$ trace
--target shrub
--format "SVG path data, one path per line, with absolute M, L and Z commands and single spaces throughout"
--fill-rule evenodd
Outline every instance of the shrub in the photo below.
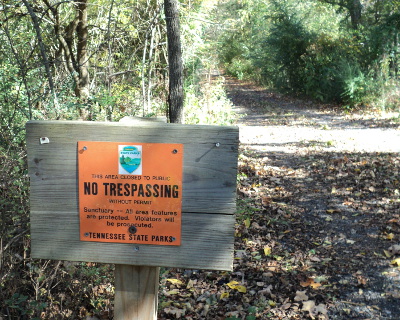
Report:
M 186 98 L 185 100 L 184 115 L 185 123 L 190 124 L 203 124 L 226 125 L 231 125 L 235 119 L 235 115 L 232 109 L 232 105 L 230 101 L 227 97 L 223 86 L 224 78 L 220 76 L 217 80 L 204 83 L 201 86 L 191 85 L 185 88 L 185 94 Z

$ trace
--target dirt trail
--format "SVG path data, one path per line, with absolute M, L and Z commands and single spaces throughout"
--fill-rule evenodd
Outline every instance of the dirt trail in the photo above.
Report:
M 279 225 L 270 224 L 272 215 L 277 222 L 277 205 L 284 205 L 288 213 L 284 222 L 287 234 L 281 234 L 276 242 L 276 249 L 295 257 L 299 255 L 305 257 L 312 252 L 316 256 L 305 258 L 301 265 L 312 265 L 303 275 L 299 270 L 297 276 L 321 277 L 325 279 L 319 291 L 296 285 L 296 278 L 284 286 L 280 279 L 290 276 L 284 271 L 271 284 L 271 288 L 288 287 L 285 295 L 290 302 L 300 289 L 329 312 L 324 314 L 315 309 L 306 316 L 291 309 L 296 303 L 286 303 L 280 310 L 282 318 L 294 319 L 400 319 L 400 268 L 390 264 L 390 260 L 399 256 L 400 252 L 389 253 L 390 248 L 400 244 L 399 158 L 400 146 L 399 114 L 388 114 L 377 119 L 373 114 L 346 114 L 338 110 L 303 100 L 287 98 L 254 85 L 227 78 L 226 88 L 235 110 L 240 117 L 236 123 L 240 128 L 242 156 L 239 166 L 242 175 L 246 177 L 239 185 L 239 194 L 261 205 L 263 212 L 253 219 L 257 227 L 250 226 L 247 236 L 256 238 L 264 218 L 270 236 Z
M 375 114 L 346 114 L 342 111 L 318 105 L 310 101 L 286 98 L 282 95 L 270 92 L 251 84 L 240 83 L 231 78 L 227 78 L 227 85 L 229 96 L 234 104 L 236 112 L 240 117 L 237 123 L 241 129 L 241 143 L 259 150 L 290 152 L 300 152 L 310 148 L 320 151 L 336 152 L 340 151 L 359 152 L 400 152 L 400 132 L 399 128 L 400 122 L 399 113 L 387 113 L 377 120 Z

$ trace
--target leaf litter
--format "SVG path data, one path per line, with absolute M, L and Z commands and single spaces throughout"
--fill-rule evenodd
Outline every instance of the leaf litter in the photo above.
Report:
M 290 163 L 277 165 L 278 156 L 263 157 L 243 149 L 239 164 L 237 221 L 235 231 L 234 272 L 222 272 L 170 269 L 163 273 L 165 290 L 160 299 L 165 301 L 159 319 L 374 319 L 396 319 L 400 313 L 400 267 L 399 257 L 400 229 L 400 199 L 397 191 L 400 186 L 399 172 L 400 156 L 393 154 L 335 154 L 310 154 L 290 159 Z M 180 294 L 171 295 L 167 293 L 176 289 Z M 176 274 L 180 280 L 175 284 Z
M 255 148 L 250 144 L 242 144 L 238 166 L 237 208 L 235 234 L 234 272 L 221 272 L 198 270 L 167 269 L 162 272 L 162 287 L 159 319 L 217 319 L 221 320 L 286 319 L 400 319 L 400 157 L 398 153 L 380 152 L 336 152 L 317 149 L 305 141 L 297 153 Z M 176 287 L 166 279 L 179 278 L 184 284 Z M 167 292 L 172 289 L 180 291 L 178 295 L 168 296 Z

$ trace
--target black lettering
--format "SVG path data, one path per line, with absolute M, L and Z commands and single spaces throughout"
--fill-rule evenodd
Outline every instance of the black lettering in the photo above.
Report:
M 90 196 L 91 192 L 90 186 L 91 186 L 90 182 L 84 182 L 84 192 L 85 196 L 87 194 L 89 194 Z
M 164 192 L 164 197 L 172 198 L 171 197 L 171 185 L 165 185 Z
M 97 195 L 98 193 L 98 184 L 95 182 L 92 183 L 88 182 L 84 182 L 84 194 L 87 195 L 92 195 L 90 194 Z
M 111 183 L 107 182 L 103 183 L 105 196 L 116 196 L 120 197 L 124 196 L 139 197 L 145 197 L 149 198 L 152 197 L 159 198 L 157 197 L 168 198 L 179 198 L 180 194 L 179 185 L 149 184 L 145 184 Z M 84 187 L 84 194 L 92 194 L 96 195 L 98 192 L 98 188 L 97 183 L 84 182 L 83 189 Z
M 129 196 L 130 194 L 130 188 L 129 190 L 130 185 L 127 183 L 125 184 L 124 185 L 124 190 L 125 188 L 124 195 L 125 196 Z
M 137 191 L 137 184 L 132 184 L 131 187 L 131 196 L 134 196 L 136 191 Z
M 153 235 L 151 239 L 152 241 L 163 242 L 173 242 L 174 240 L 175 239 L 171 236 L 163 236 Z
M 122 196 L 123 195 L 122 190 L 122 183 L 118 183 L 117 186 L 117 194 L 118 196 Z
M 156 184 L 154 185 L 153 186 L 153 196 L 155 197 L 159 197 L 159 186 L 160 185 Z
M 116 185 L 114 183 L 110 183 L 110 195 L 112 196 L 116 196 Z
M 142 184 L 140 184 L 139 187 L 138 196 L 144 197 L 144 189 Z
M 103 183 L 104 188 L 104 192 L 106 196 L 109 195 L 108 187 L 110 183 Z
M 178 192 L 179 188 L 178 185 L 173 185 L 172 190 L 172 197 L 174 198 L 178 198 L 179 196 L 179 190 Z
M 151 193 L 152 186 L 151 184 L 147 184 L 146 187 L 146 197 L 151 197 L 152 191 Z

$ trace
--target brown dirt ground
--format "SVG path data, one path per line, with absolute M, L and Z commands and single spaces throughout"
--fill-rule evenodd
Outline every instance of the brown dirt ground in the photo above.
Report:
M 295 98 L 286 97 L 249 83 L 245 83 L 227 78 L 228 95 L 240 117 L 237 122 L 240 128 L 242 157 L 239 163 L 239 170 L 243 175 L 239 188 L 239 194 L 246 202 L 250 199 L 258 204 L 259 211 L 251 217 L 251 226 L 245 230 L 247 237 L 256 234 L 254 240 L 273 242 L 272 250 L 291 257 L 292 265 L 286 269 L 277 262 L 269 283 L 271 292 L 278 290 L 278 294 L 267 298 L 280 301 L 281 310 L 273 313 L 273 307 L 268 314 L 271 319 L 306 319 L 310 318 L 335 319 L 400 319 L 400 275 L 399 266 L 391 263 L 399 255 L 398 246 L 400 242 L 399 203 L 399 160 L 400 144 L 399 113 L 384 114 L 370 113 L 345 113 L 337 108 Z M 299 290 L 307 295 L 308 299 L 297 298 Z M 307 302 L 311 300 L 317 306 L 310 310 Z M 239 239 L 237 250 L 246 248 Z M 264 261 L 267 265 L 274 261 L 273 255 L 270 261 Z M 318 283 L 314 290 L 313 281 Z M 318 304 L 323 312 L 318 312 Z

